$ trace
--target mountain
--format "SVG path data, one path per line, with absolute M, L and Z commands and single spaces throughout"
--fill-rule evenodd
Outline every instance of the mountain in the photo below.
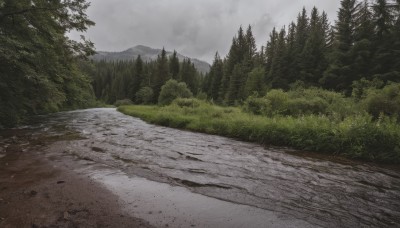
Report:
M 96 61 L 104 60 L 108 61 L 127 60 L 136 59 L 140 55 L 143 61 L 147 61 L 156 60 L 158 55 L 161 53 L 162 49 L 156 49 L 149 47 L 141 45 L 136 45 L 138 46 L 133 47 L 121 52 L 112 52 L 98 51 L 97 54 L 93 55 L 91 58 Z M 210 68 L 210 64 L 204 61 L 199 60 L 194 58 L 190 58 L 177 53 L 177 56 L 180 61 L 183 61 L 184 58 L 189 58 L 199 72 L 204 73 L 209 72 Z M 172 55 L 172 51 L 167 51 L 167 56 Z

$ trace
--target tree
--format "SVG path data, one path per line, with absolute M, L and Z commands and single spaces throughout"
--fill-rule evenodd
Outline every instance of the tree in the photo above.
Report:
M 289 82 L 288 84 L 287 73 L 287 67 L 288 63 L 286 57 L 286 33 L 285 28 L 282 28 L 278 36 L 278 37 L 271 64 L 271 68 L 268 74 L 268 81 L 269 85 L 273 88 L 288 88 Z
M 170 72 L 172 79 L 177 80 L 179 80 L 180 65 L 179 60 L 177 56 L 177 52 L 174 50 L 173 54 L 170 56 L 169 61 L 169 66 Z
M 251 95 L 255 92 L 259 95 L 263 95 L 265 92 L 265 88 L 264 79 L 265 71 L 263 67 L 259 66 L 255 68 L 249 73 L 249 74 L 245 87 L 245 96 L 247 97 Z
M 375 51 L 374 53 L 373 66 L 372 72 L 375 77 L 379 78 L 384 81 L 398 81 L 400 76 L 400 72 L 396 71 L 399 69 L 394 69 L 393 66 L 396 66 L 399 54 L 396 55 L 393 51 L 393 45 L 399 38 L 395 38 L 393 35 L 394 30 L 393 29 L 395 22 L 395 18 L 392 6 L 388 4 L 387 0 L 376 0 L 375 4 L 372 5 L 373 11 L 373 16 L 376 33 L 376 36 L 374 44 Z
M 300 79 L 301 80 L 306 83 L 314 86 L 318 84 L 319 80 L 322 76 L 323 71 L 326 69 L 327 62 L 325 58 L 326 50 L 326 38 L 327 34 L 325 34 L 327 25 L 326 16 L 324 13 L 321 17 L 316 7 L 312 9 L 309 28 L 310 33 L 308 37 L 303 50 L 300 55 L 301 57 L 299 61 Z
M 0 79 L 0 125 L 11 125 L 19 123 L 28 115 L 58 110 L 64 107 L 76 108 L 89 105 L 94 99 L 89 80 L 78 68 L 79 61 L 94 53 L 93 44 L 82 36 L 81 42 L 69 40 L 65 34 L 72 30 L 83 31 L 95 24 L 88 19 L 85 13 L 89 5 L 85 0 L 73 1 L 69 0 L 57 1 L 24 0 L 20 1 L 3 0 L 0 5 L 0 75 L 2 75 Z
M 348 95 L 351 91 L 351 84 L 354 78 L 354 73 L 351 66 L 352 62 L 352 56 L 350 55 L 350 51 L 354 43 L 355 19 L 355 15 L 358 5 L 356 4 L 356 0 L 341 0 L 341 7 L 338 13 L 338 19 L 336 23 L 335 32 L 335 39 L 334 48 L 330 56 L 330 65 L 324 73 L 323 78 L 321 78 L 320 82 L 325 88 L 338 90 L 339 91 L 346 91 Z
M 190 91 L 185 83 L 176 81 L 176 80 L 171 79 L 167 81 L 165 85 L 163 85 L 158 99 L 158 103 L 161 105 L 166 105 L 171 104 L 174 99 L 179 98 L 189 98 L 193 96 L 193 95 Z
M 134 67 L 132 75 L 132 80 L 130 84 L 129 85 L 129 96 L 134 102 L 135 100 L 135 96 L 142 86 L 144 78 L 144 64 L 142 59 L 140 55 L 139 55 L 134 64 Z
M 159 96 L 161 89 L 162 86 L 170 79 L 168 63 L 168 59 L 167 58 L 165 49 L 163 48 L 161 53 L 162 54 L 158 56 L 156 65 L 157 64 L 156 68 L 154 72 L 153 89 L 154 95 L 154 99 L 157 100 Z

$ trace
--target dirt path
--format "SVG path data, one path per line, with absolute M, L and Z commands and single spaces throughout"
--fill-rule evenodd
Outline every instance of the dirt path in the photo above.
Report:
M 133 218 L 126 214 L 120 210 L 118 197 L 114 195 L 103 187 L 86 177 L 65 169 L 55 168 L 48 162 L 38 156 L 29 153 L 9 152 L 6 157 L 0 159 L 0 227 L 16 227 L 20 228 L 27 227 L 149 227 L 151 226 L 139 219 Z

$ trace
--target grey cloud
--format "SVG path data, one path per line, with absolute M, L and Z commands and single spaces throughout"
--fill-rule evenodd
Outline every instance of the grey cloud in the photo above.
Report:
M 97 50 L 114 51 L 120 51 L 139 44 L 147 45 L 156 48 L 164 47 L 170 50 L 175 49 L 182 54 L 211 62 L 216 50 L 223 56 L 228 52 L 232 39 L 241 24 L 244 28 L 251 24 L 258 46 L 264 45 L 273 26 L 280 27 L 295 19 L 297 14 L 304 5 L 309 11 L 315 4 L 321 11 L 325 10 L 332 20 L 336 17 L 339 1 L 333 0 L 248 0 L 112 0 L 92 0 L 92 5 L 88 11 L 89 17 L 98 24 L 89 29 L 86 36 L 95 43 Z M 79 34 L 71 33 L 71 38 L 77 38 Z

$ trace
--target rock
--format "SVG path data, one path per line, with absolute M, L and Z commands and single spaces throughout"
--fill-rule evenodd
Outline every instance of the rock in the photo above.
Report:
M 63 215 L 63 218 L 66 220 L 68 220 L 70 216 L 68 212 L 66 210 Z
M 57 184 L 61 184 L 65 183 L 65 181 L 57 181 Z

